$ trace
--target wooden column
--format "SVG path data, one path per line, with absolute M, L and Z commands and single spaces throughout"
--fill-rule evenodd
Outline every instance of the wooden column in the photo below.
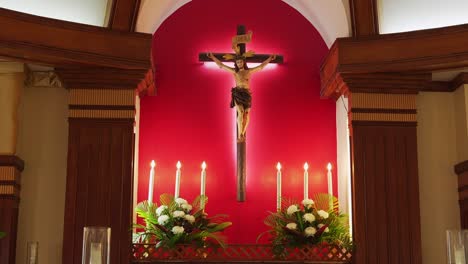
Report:
M 354 37 L 359 37 L 373 35 L 378 35 L 379 33 L 378 15 L 377 8 L 377 0 L 349 0 L 350 8 L 352 27 Z
M 20 176 L 24 166 L 24 162 L 16 156 L 12 155 L 0 155 L 0 231 L 8 233 L 4 239 L 0 239 L 0 263 L 11 264 L 15 264 L 17 232 L 20 192 Z
M 355 263 L 364 264 L 398 263 L 403 264 L 421 264 L 420 219 L 416 127 L 416 94 L 352 93 L 350 96 L 351 106 L 351 122 L 352 138 L 351 136 L 353 170 L 352 174 L 354 239 L 356 244 Z
M 468 160 L 465 161 L 460 163 L 455 166 L 455 171 L 458 176 L 458 183 L 459 203 L 460 209 L 461 225 L 461 229 L 468 229 Z
M 64 70 L 60 69 L 59 74 L 63 79 L 66 87 L 70 89 L 69 108 L 69 137 L 67 178 L 63 250 L 63 263 L 72 264 L 81 264 L 83 231 L 84 226 L 103 226 L 111 228 L 111 263 L 128 263 L 131 243 L 131 232 L 133 197 L 133 166 L 135 98 L 136 79 L 144 79 L 146 71 L 138 71 L 107 69 Z

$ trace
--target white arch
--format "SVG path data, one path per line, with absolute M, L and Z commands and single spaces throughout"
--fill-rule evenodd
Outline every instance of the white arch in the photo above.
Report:
M 318 31 L 329 48 L 337 37 L 346 37 L 350 35 L 350 31 L 348 13 L 347 0 L 282 0 L 302 14 Z M 154 33 L 164 21 L 166 19 L 179 8 L 192 0 L 143 0 L 141 4 L 136 27 L 137 32 Z

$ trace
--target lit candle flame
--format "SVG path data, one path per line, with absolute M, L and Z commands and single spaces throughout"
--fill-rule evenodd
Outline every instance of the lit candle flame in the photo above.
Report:
M 307 162 L 304 164 L 304 170 L 308 170 L 309 166 Z
M 178 161 L 176 166 L 178 170 L 179 169 L 181 168 L 181 163 L 182 162 Z
M 280 163 L 278 162 L 276 167 L 279 172 L 281 169 L 282 168 Z
M 152 160 L 150 164 L 151 168 L 154 168 L 156 164 L 154 160 Z
M 328 163 L 327 167 L 328 171 L 331 171 L 332 170 L 332 166 L 331 163 Z
M 205 170 L 207 165 L 206 164 L 204 160 L 201 166 L 202 169 Z

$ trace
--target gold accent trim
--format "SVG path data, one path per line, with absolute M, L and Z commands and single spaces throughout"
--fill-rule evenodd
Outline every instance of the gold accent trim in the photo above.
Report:
M 352 113 L 351 117 L 353 121 L 384 121 L 403 122 L 416 122 L 416 114 L 410 114 L 390 113 Z
M 0 195 L 16 195 L 17 193 L 15 189 L 15 186 L 13 185 L 0 185 Z
M 0 181 L 17 181 L 19 178 L 19 174 L 15 167 L 11 166 L 12 167 L 8 166 L 9 167 L 0 167 Z
M 134 119 L 135 117 L 135 111 L 133 110 L 100 110 L 70 109 L 69 113 L 69 117 L 72 118 L 94 118 L 115 119 Z
M 351 93 L 351 108 L 360 108 L 389 109 L 416 109 L 416 94 L 389 94 L 367 93 Z
M 128 90 L 124 89 L 120 90 L 112 89 L 71 89 L 69 96 L 69 105 L 95 105 L 130 106 L 135 106 L 135 99 L 136 95 L 134 90 Z

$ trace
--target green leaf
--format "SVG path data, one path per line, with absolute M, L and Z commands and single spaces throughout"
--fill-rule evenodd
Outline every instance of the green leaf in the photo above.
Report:
M 0 239 L 5 237 L 6 235 L 6 233 L 4 232 L 0 232 Z
M 165 205 L 169 207 L 174 201 L 174 196 L 173 196 L 169 194 L 165 193 L 166 194 L 161 194 L 160 197 L 160 201 L 161 205 Z
M 223 222 L 225 223 L 221 223 L 216 225 L 215 226 L 208 229 L 209 232 L 213 233 L 222 231 L 228 227 L 232 225 L 232 222 Z

